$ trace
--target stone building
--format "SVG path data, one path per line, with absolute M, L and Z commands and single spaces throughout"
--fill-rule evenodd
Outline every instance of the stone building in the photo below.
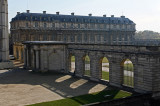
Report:
M 134 40 L 135 28 L 135 23 L 129 19 L 124 16 L 118 17 L 114 17 L 114 14 L 110 17 L 106 17 L 106 15 L 103 15 L 103 17 L 93 16 L 90 13 L 89 16 L 80 16 L 76 15 L 72 12 L 71 15 L 62 15 L 58 12 L 55 13 L 57 14 L 47 14 L 45 10 L 43 13 L 30 13 L 29 9 L 27 12 L 23 13 L 17 12 L 17 15 L 12 19 L 11 24 L 11 31 L 13 50 L 14 55 L 17 59 L 22 61 L 23 63 L 24 57 L 23 59 L 24 51 L 24 47 L 22 43 L 22 42 L 27 41 L 63 41 L 68 43 L 85 44 L 97 44 L 118 45 L 128 45 L 132 44 Z
M 0 69 L 7 68 L 11 68 L 13 64 L 10 62 L 9 61 L 9 42 L 8 35 L 9 37 L 8 32 L 8 4 L 7 0 L 0 0 Z
M 121 88 L 124 88 L 136 91 L 137 92 L 151 92 L 157 94 L 160 90 L 160 70 L 160 54 L 160 46 L 146 46 L 124 45 L 118 45 L 96 44 L 76 44 L 56 41 L 26 41 L 28 42 L 24 42 L 25 46 L 25 68 L 32 70 L 44 72 L 48 71 L 53 72 L 58 72 L 65 73 L 69 74 L 74 72 L 71 71 L 71 65 L 72 65 L 71 61 L 71 56 L 75 55 L 75 66 L 74 75 L 80 77 L 86 78 L 91 80 L 100 82 Z M 108 70 L 109 75 L 109 79 L 107 80 L 103 80 L 102 60 L 105 57 L 107 57 L 109 64 L 109 72 Z M 124 68 L 125 63 L 124 62 L 128 59 L 132 62 L 134 67 L 133 71 L 127 71 L 130 73 L 126 75 L 126 71 Z M 85 60 L 84 58 L 88 55 L 90 59 L 89 67 L 90 75 L 85 75 L 86 69 L 86 65 Z M 133 83 L 132 85 L 127 82 Z

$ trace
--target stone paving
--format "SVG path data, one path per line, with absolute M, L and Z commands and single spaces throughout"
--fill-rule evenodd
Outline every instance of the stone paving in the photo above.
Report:
M 23 64 L 17 63 L 19 62 L 14 62 L 15 66 L 15 69 L 11 70 L 0 70 L 0 105 L 3 106 L 20 106 L 38 103 L 43 102 L 56 100 L 61 99 L 68 97 L 76 96 L 89 93 L 100 91 L 106 89 L 108 89 L 107 86 L 93 82 L 87 80 L 74 77 L 71 76 L 58 73 L 54 73 L 42 74 L 38 73 L 30 72 L 27 70 L 21 69 Z

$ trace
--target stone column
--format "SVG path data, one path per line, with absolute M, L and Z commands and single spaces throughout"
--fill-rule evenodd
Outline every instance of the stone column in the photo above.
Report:
M 123 72 L 120 65 L 121 63 L 121 59 L 120 59 L 115 56 L 110 59 L 109 70 L 110 68 L 109 75 L 109 81 L 110 85 L 117 86 L 117 87 L 121 87 L 123 80 Z
M 36 69 L 39 69 L 39 52 L 40 51 L 36 50 Z
M 84 64 L 83 57 L 83 53 L 79 53 L 75 54 L 75 75 L 81 77 L 84 75 Z
M 100 68 L 101 70 L 100 58 L 98 54 L 93 52 L 89 54 L 90 60 L 90 66 L 91 64 L 90 68 L 91 74 L 91 79 L 90 77 L 91 80 L 98 81 L 100 78 L 101 80 L 101 77 L 100 72 L 101 74 L 100 70 L 101 72 Z
M 6 68 L 10 68 L 14 66 L 13 65 L 12 62 L 9 62 L 9 40 L 8 35 L 9 37 L 8 32 L 8 1 L 6 0 L 0 0 L 0 69 Z

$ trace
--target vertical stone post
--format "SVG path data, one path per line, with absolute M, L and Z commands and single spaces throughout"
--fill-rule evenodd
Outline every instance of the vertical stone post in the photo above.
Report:
M 101 71 L 100 73 L 101 69 L 100 71 L 101 67 L 100 69 L 101 66 L 100 63 L 100 59 L 98 54 L 93 52 L 89 54 L 90 58 L 90 64 L 91 78 L 90 79 L 95 81 L 99 81 L 97 80 L 101 79 L 101 74 L 100 76 Z
M 109 70 L 110 68 L 109 75 L 109 81 L 110 85 L 117 86 L 117 87 L 121 87 L 123 79 L 123 72 L 122 72 L 120 64 L 121 64 L 121 58 L 120 60 L 117 56 L 116 58 L 116 55 L 110 59 Z
M 0 69 L 9 68 L 13 67 L 13 63 L 9 61 L 9 39 L 8 35 L 9 37 L 8 32 L 8 1 L 6 0 L 0 0 Z
M 36 50 L 36 69 L 39 69 L 39 52 L 40 51 Z
M 83 53 L 78 53 L 76 54 L 75 55 L 75 68 L 76 66 L 75 71 L 75 75 L 81 77 L 84 75 L 84 64 L 83 57 Z

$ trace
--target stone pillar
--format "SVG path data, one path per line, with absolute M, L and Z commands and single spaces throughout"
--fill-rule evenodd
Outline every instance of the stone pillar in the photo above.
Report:
M 84 75 L 84 66 L 83 53 L 78 53 L 76 54 L 75 55 L 75 75 L 81 77 Z
M 24 49 L 24 67 L 27 68 L 27 49 L 25 44 Z
M 121 63 L 121 58 L 120 60 L 117 56 L 116 58 L 116 55 L 110 59 L 109 70 L 110 68 L 109 73 L 109 81 L 110 85 L 117 86 L 117 87 L 121 87 L 123 80 L 123 73 L 120 65 Z
M 91 78 L 90 79 L 95 81 L 99 81 L 97 80 L 101 79 L 101 75 L 99 74 L 101 74 L 100 70 L 101 72 L 100 68 L 101 70 L 101 65 L 99 55 L 96 53 L 93 52 L 89 54 L 90 60 L 90 66 L 91 64 L 90 68 L 91 74 Z
M 9 40 L 8 35 L 9 37 L 8 32 L 8 1 L 6 0 L 0 0 L 0 69 L 6 68 L 10 68 L 14 66 L 13 65 L 12 62 L 9 62 Z
M 39 69 L 39 52 L 40 51 L 36 50 L 36 69 Z

